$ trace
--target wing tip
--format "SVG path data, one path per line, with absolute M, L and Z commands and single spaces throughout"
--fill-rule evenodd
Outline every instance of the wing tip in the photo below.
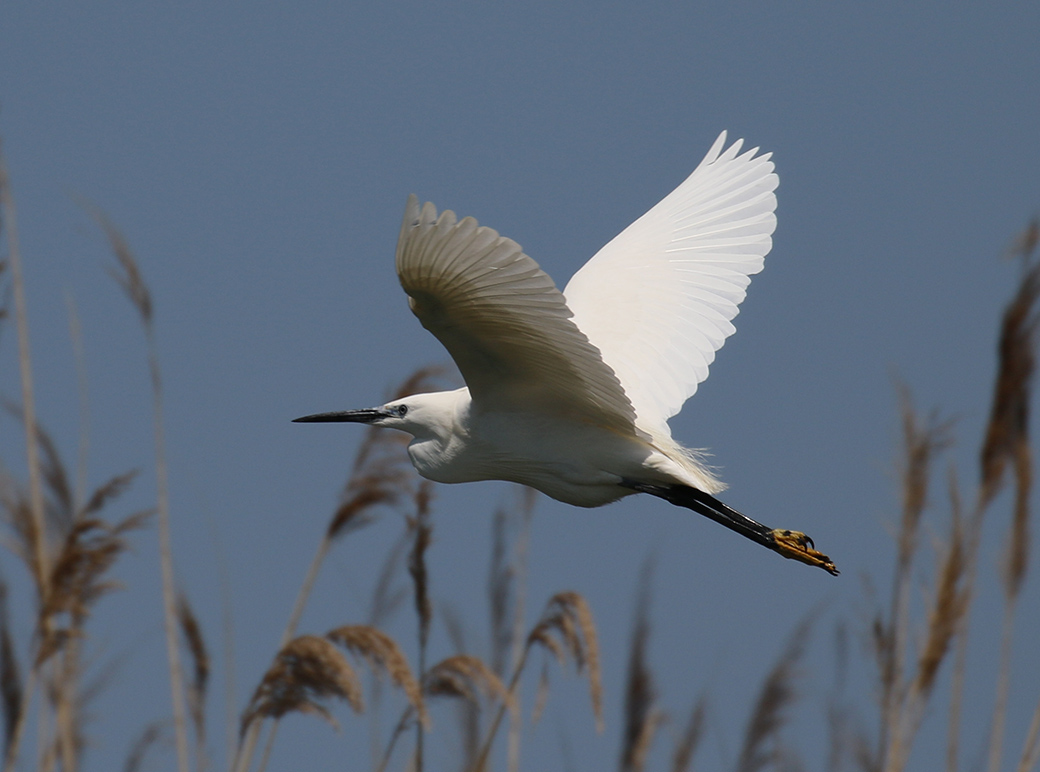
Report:
M 717 160 L 722 151 L 726 143 L 728 135 L 728 131 L 723 129 L 711 146 L 700 165 L 704 165 L 712 163 Z
M 421 211 L 419 199 L 413 192 L 407 199 L 401 229 L 400 237 L 402 240 L 409 231 L 420 223 Z
M 761 153 L 761 146 L 756 146 L 741 153 L 745 142 L 745 138 L 737 138 L 727 148 L 728 130 L 722 130 L 697 168 L 708 166 L 721 160 L 728 161 L 737 158 L 744 161 L 767 162 L 772 162 L 773 151 Z

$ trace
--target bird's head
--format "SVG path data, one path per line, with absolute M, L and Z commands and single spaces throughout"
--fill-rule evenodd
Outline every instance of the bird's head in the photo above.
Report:
M 345 422 L 360 423 L 401 430 L 409 433 L 418 439 L 425 439 L 434 436 L 440 437 L 454 425 L 457 392 L 438 392 L 408 396 L 394 400 L 379 407 L 314 414 L 295 419 L 294 422 Z

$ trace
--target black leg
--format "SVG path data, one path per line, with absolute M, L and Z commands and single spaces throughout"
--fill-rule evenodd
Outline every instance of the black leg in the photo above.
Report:
M 709 494 L 694 487 L 623 480 L 621 485 L 635 491 L 654 495 L 674 504 L 694 511 L 786 557 L 819 567 L 834 575 L 839 573 L 830 558 L 814 549 L 814 542 L 803 533 L 784 529 L 772 529 L 746 516 Z

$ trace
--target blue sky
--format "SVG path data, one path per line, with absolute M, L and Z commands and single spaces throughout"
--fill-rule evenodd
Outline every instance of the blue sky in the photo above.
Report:
M 710 767 L 732 765 L 755 690 L 795 624 L 812 609 L 820 613 L 800 709 L 787 740 L 821 770 L 832 630 L 844 619 L 859 662 L 869 579 L 885 598 L 896 512 L 897 376 L 910 385 L 920 405 L 955 416 L 958 447 L 948 456 L 970 486 L 995 363 L 996 322 L 1018 272 L 999 258 L 1040 206 L 1040 11 L 1035 6 L 809 3 L 786 7 L 733 3 L 339 4 L 104 4 L 7 4 L 0 11 L 0 134 L 18 207 L 41 418 L 73 458 L 80 416 L 66 299 L 73 298 L 82 324 L 89 382 L 90 478 L 95 484 L 130 467 L 146 470 L 123 506 L 147 505 L 153 490 L 150 404 L 142 338 L 131 310 L 108 275 L 106 244 L 76 201 L 82 196 L 104 209 L 125 233 L 152 289 L 165 379 L 176 569 L 218 653 L 222 574 L 231 592 L 240 702 L 265 669 L 361 435 L 355 428 L 292 425 L 298 414 L 375 405 L 416 366 L 446 362 L 446 354 L 410 314 L 393 272 L 393 248 L 408 193 L 477 219 L 521 243 L 561 287 L 586 258 L 687 176 L 722 129 L 774 153 L 780 184 L 774 247 L 706 381 L 672 427 L 686 445 L 709 448 L 730 488 L 723 500 L 767 523 L 808 531 L 844 572 L 839 579 L 777 557 L 698 517 L 642 496 L 590 512 L 538 499 L 530 546 L 530 615 L 557 589 L 586 594 L 600 624 L 607 675 L 607 733 L 595 736 L 580 681 L 558 678 L 547 716 L 525 749 L 527 768 L 606 769 L 617 754 L 624 663 L 639 566 L 655 555 L 651 656 L 663 706 L 681 717 L 701 690 L 711 694 L 711 723 L 700 761 Z M 123 656 L 123 668 L 97 709 L 90 769 L 113 768 L 142 725 L 168 711 L 153 531 L 118 568 L 127 589 L 100 604 L 94 630 L 101 657 Z M 437 489 L 431 569 L 436 597 L 461 609 L 477 654 L 485 640 L 484 589 L 492 509 L 513 495 L 504 483 Z M 338 545 L 302 624 L 315 633 L 364 617 L 375 571 L 402 524 L 390 511 L 380 523 Z M 322 765 L 368 749 L 366 735 L 345 715 L 343 736 L 308 718 L 286 722 L 271 766 Z M 1008 749 L 1017 754 L 1040 684 L 1024 653 L 1039 635 L 1036 586 L 1024 597 Z M 964 751 L 973 759 L 989 716 L 995 645 L 972 648 L 975 724 Z M 0 392 L 18 395 L 12 329 L 0 333 Z M 1000 554 L 1004 525 L 995 521 L 979 565 L 989 577 Z M 434 753 L 450 758 L 454 740 L 451 712 L 442 708 Z M 19 470 L 18 426 L 3 418 L 4 463 Z M 981 627 L 999 620 L 998 595 L 989 584 L 975 615 Z M 941 746 L 942 711 L 926 726 L 919 763 Z M 413 620 L 401 613 L 389 631 L 411 641 Z M 19 569 L 3 558 L 4 576 L 17 583 Z M 435 651 L 448 654 L 447 638 L 438 626 Z M 210 711 L 221 715 L 219 687 Z

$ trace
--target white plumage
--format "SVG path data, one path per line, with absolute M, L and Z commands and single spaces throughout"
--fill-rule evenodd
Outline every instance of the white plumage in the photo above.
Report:
M 601 249 L 568 283 L 564 292 L 575 322 L 611 366 L 636 410 L 639 423 L 650 432 L 667 434 L 666 420 L 677 413 L 708 374 L 708 368 L 725 339 L 735 331 L 732 323 L 752 275 L 762 270 L 775 226 L 777 176 L 769 153 L 756 157 L 757 147 L 739 155 L 742 139 L 723 151 L 726 135 L 723 131 L 698 167 L 680 186 Z
M 517 243 L 476 222 L 409 197 L 397 248 L 396 268 L 413 312 L 450 352 L 467 385 L 457 391 L 415 395 L 377 408 L 312 415 L 297 421 L 360 421 L 411 432 L 410 457 L 421 475 L 441 483 L 497 479 L 527 484 L 561 501 L 581 506 L 598 506 L 636 492 L 650 493 L 705 515 L 782 554 L 836 572 L 832 563 L 799 532 L 769 529 L 724 505 L 712 496 L 723 488 L 704 464 L 672 438 L 667 422 L 696 390 L 728 335 L 751 276 L 762 269 L 775 227 L 777 177 L 769 154 L 757 155 L 758 148 L 740 154 L 741 140 L 726 148 L 724 131 L 692 174 L 671 193 L 612 240 L 575 274 L 563 293 Z

